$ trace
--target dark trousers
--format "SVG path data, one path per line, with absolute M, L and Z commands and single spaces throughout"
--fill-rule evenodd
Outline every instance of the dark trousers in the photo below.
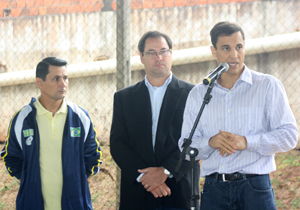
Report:
M 169 207 L 161 207 L 158 209 L 154 209 L 157 210 L 186 210 L 184 209 L 175 208 Z
M 269 175 L 260 175 L 248 178 L 244 177 L 242 179 L 224 182 L 222 179 L 218 179 L 216 174 L 216 177 L 206 177 L 205 182 L 203 189 L 201 193 L 201 199 L 200 210 L 276 210 L 275 198 L 274 193 Z

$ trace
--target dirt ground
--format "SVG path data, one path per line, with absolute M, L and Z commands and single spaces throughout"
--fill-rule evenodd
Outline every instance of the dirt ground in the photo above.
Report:
M 271 174 L 272 183 L 275 193 L 277 206 L 278 210 L 289 210 L 300 209 L 300 150 L 294 150 L 287 153 L 276 154 L 277 170 Z M 118 184 L 116 166 L 110 155 L 108 146 L 102 146 L 103 154 L 103 163 L 101 171 L 96 175 L 90 178 L 89 177 L 89 182 L 93 205 L 94 210 L 115 210 L 118 203 Z M 0 210 L 11 210 L 15 209 L 15 198 L 16 198 L 19 186 L 19 182 L 15 179 L 10 177 L 6 171 L 2 160 L 0 158 Z M 200 179 L 200 187 L 202 190 L 204 179 Z M 2 145 L 0 145 L 0 146 L 2 150 Z

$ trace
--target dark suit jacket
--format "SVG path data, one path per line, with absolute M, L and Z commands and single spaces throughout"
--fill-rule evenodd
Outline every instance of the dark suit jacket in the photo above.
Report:
M 181 130 L 183 119 L 183 114 L 187 97 L 189 92 L 193 87 L 193 85 L 179 80 L 173 75 L 172 80 L 166 91 L 161 108 L 157 130 L 155 148 L 155 152 L 153 151 L 152 140 L 152 119 L 150 98 L 149 93 L 144 80 L 132 86 L 123 89 L 115 93 L 112 125 L 110 139 L 110 148 L 112 157 L 121 169 L 121 183 L 120 206 L 120 210 L 142 210 L 159 208 L 161 206 L 186 209 L 190 209 L 191 178 L 190 165 L 189 161 L 184 161 L 179 173 L 174 172 L 179 157 L 180 151 L 178 147 L 178 141 L 181 136 Z M 166 183 L 171 190 L 171 196 L 160 198 L 155 198 L 151 193 L 146 191 L 141 183 L 136 182 L 136 178 L 141 174 L 136 170 L 151 167 L 160 167 L 162 166 L 169 170 L 174 177 L 172 178 L 167 178 Z M 194 172 L 195 180 L 195 189 L 197 194 L 199 194 L 199 162 Z

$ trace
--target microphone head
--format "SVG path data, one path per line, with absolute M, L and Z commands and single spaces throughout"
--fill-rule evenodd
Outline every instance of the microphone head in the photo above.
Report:
M 203 81 L 204 84 L 206 85 L 210 84 L 212 80 L 218 79 L 221 75 L 223 73 L 227 71 L 228 71 L 229 67 L 229 66 L 226 62 L 222 62 L 216 69 L 209 73 L 209 74 Z
M 211 80 L 209 78 L 205 78 L 203 81 L 204 84 L 206 85 L 210 84 Z
M 229 65 L 225 62 L 220 63 L 220 66 L 223 66 L 224 68 L 223 72 L 227 72 L 229 68 Z

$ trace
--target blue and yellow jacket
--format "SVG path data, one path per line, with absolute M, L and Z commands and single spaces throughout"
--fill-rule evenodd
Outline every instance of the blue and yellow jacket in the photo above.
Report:
M 63 178 L 62 200 L 61 200 L 62 210 L 78 209 L 85 210 L 92 210 L 91 198 L 87 178 L 91 175 L 98 173 L 100 168 L 102 154 L 99 143 L 96 137 L 96 132 L 89 116 L 87 112 L 73 103 L 67 101 L 68 112 L 63 133 L 62 152 Z M 15 114 L 10 123 L 8 132 L 8 136 L 1 154 L 6 167 L 10 175 L 15 177 L 21 180 L 20 187 L 17 198 L 16 205 L 17 210 L 44 210 L 43 198 L 41 188 L 41 182 L 39 162 L 39 143 L 40 145 L 39 133 L 36 120 L 36 110 L 33 104 L 36 99 L 32 98 L 31 102 Z

